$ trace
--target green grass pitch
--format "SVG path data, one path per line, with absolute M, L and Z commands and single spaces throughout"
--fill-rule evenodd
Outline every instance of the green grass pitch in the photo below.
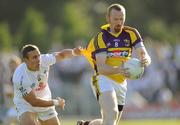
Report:
M 180 125 L 180 119 L 164 119 L 158 120 L 160 119 L 156 120 L 153 120 L 155 119 L 149 120 L 149 119 L 147 120 L 121 120 L 119 124 L 117 125 Z M 77 121 L 75 118 L 69 119 L 66 118 L 64 119 L 65 118 L 61 119 L 61 125 L 76 125 L 76 121 Z M 4 125 L 2 124 L 0 124 L 0 125 Z M 19 124 L 14 124 L 17 125 Z
M 172 119 L 166 120 L 168 119 L 164 119 L 162 120 L 121 120 L 119 124 L 117 125 L 180 125 L 180 119 L 174 119 L 170 120 Z M 76 120 L 72 119 L 62 119 L 61 121 L 61 125 L 76 125 Z

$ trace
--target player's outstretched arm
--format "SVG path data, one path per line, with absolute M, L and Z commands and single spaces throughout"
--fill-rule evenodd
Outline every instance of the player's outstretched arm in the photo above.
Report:
M 42 99 L 37 97 L 36 96 L 33 90 L 32 89 L 30 93 L 23 96 L 24 99 L 30 104 L 34 107 L 43 107 L 56 106 L 62 108 L 60 109 L 64 109 L 65 104 L 65 100 L 59 97 L 56 98 L 58 99 L 46 100 Z
M 79 56 L 83 54 L 81 54 L 82 48 L 83 47 L 76 47 L 78 48 L 70 49 L 65 49 L 59 52 L 56 52 L 55 54 L 56 60 L 57 62 L 63 60 L 61 59 L 70 58 L 75 56 Z

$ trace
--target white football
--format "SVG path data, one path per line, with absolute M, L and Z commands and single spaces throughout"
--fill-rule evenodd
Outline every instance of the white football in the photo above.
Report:
M 124 67 L 130 69 L 128 70 L 130 74 L 129 80 L 130 79 L 134 80 L 132 79 L 138 79 L 143 75 L 144 71 L 144 67 L 141 66 L 141 63 L 139 59 L 135 58 L 132 58 L 128 60 L 128 61 L 124 63 Z

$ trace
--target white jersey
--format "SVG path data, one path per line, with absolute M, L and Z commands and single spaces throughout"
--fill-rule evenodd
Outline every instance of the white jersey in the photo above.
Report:
M 51 92 L 48 85 L 49 66 L 55 63 L 56 61 L 56 59 L 54 55 L 52 54 L 44 54 L 40 56 L 40 70 L 38 71 L 32 71 L 28 70 L 27 65 L 24 63 L 18 66 L 14 73 L 13 77 L 14 93 L 14 99 L 13 101 L 17 108 L 17 110 L 20 110 L 22 108 L 28 108 L 31 110 L 36 112 L 43 111 L 47 110 L 47 108 L 41 107 L 34 107 L 29 104 L 23 97 L 24 96 L 31 92 L 32 89 L 34 91 L 36 96 L 45 100 L 49 100 L 53 97 L 51 97 Z

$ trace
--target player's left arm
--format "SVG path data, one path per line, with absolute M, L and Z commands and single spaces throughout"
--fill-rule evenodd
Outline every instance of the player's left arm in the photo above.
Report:
M 151 58 L 148 53 L 144 45 L 143 46 L 137 47 L 136 50 L 138 57 L 141 61 L 142 65 L 142 66 L 146 67 L 150 65 L 151 63 Z
M 134 46 L 134 47 L 138 56 L 138 57 L 141 61 L 143 67 L 146 67 L 150 65 L 151 61 L 151 59 L 144 45 L 143 40 L 139 32 L 135 29 L 133 29 L 134 33 L 134 35 L 132 35 L 132 36 L 134 43 L 133 42 Z
M 82 48 L 80 47 L 76 47 L 78 48 L 70 49 L 63 49 L 62 51 L 58 52 L 55 53 L 56 62 L 58 62 L 64 59 L 69 58 L 76 56 L 80 56 L 81 54 Z

